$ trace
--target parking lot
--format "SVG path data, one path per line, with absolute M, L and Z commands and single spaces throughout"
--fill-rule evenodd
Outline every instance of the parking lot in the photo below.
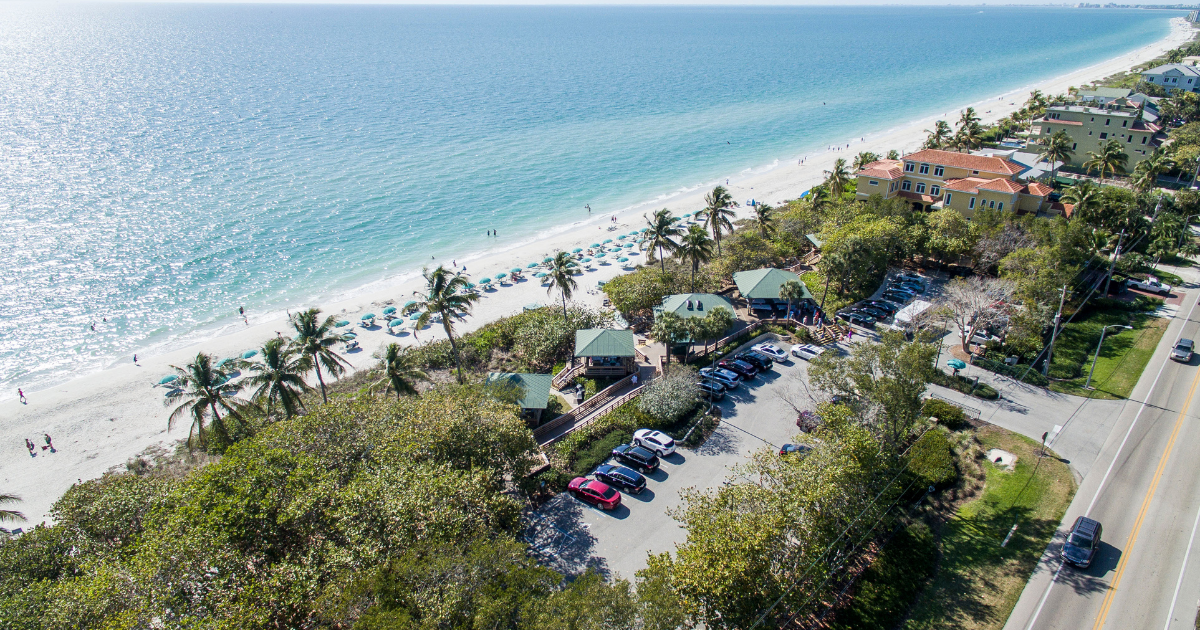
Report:
M 563 492 L 528 517 L 527 537 L 542 561 L 563 573 L 576 574 L 591 566 L 607 575 L 633 580 L 636 571 L 645 567 L 648 554 L 674 550 L 687 536 L 668 512 L 680 505 L 681 492 L 687 488 L 706 489 L 720 486 L 731 474 L 731 467 L 747 460 L 752 452 L 765 447 L 776 450 L 797 435 L 796 414 L 784 399 L 807 401 L 808 408 L 814 407 L 805 390 L 807 361 L 792 358 L 732 391 L 718 404 L 724 417 L 710 438 L 696 450 L 680 449 L 674 454 L 663 458 L 659 470 L 647 476 L 647 488 L 640 494 L 622 494 L 622 505 L 610 512 L 599 510 Z M 787 351 L 788 344 L 776 344 Z

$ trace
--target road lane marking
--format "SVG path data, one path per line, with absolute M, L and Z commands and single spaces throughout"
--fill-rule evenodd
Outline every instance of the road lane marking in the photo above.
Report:
M 1084 515 L 1089 515 L 1105 486 L 1107 481 L 1131 434 L 1148 404 L 1166 366 L 1170 361 L 1170 356 L 1168 352 L 1150 388 L 1140 404 L 1139 409 L 1102 479 Z M 1026 630 L 1031 630 L 1036 622 L 1062 569 L 1062 563 L 1055 573 L 1031 619 L 1026 626 Z M 1183 328 L 1190 322 L 1197 304 L 1200 304 L 1200 300 L 1194 302 L 1183 324 Z M 1172 320 L 1178 315 L 1172 315 Z M 1187 412 L 1185 407 L 1181 412 Z M 1179 336 L 1182 337 L 1182 328 Z
M 1109 610 L 1114 599 L 1135 544 L 1149 507 L 1165 469 L 1165 467 L 1182 426 L 1187 410 L 1191 405 L 1192 398 L 1200 381 L 1200 371 L 1197 371 L 1169 439 L 1168 443 L 1161 456 L 1134 525 L 1121 556 L 1113 580 L 1110 584 L 1093 628 L 1095 630 L 1103 628 Z
M 1163 630 L 1169 630 L 1171 622 L 1181 588 L 1182 582 L 1185 575 L 1187 565 L 1194 543 L 1198 526 L 1200 526 L 1200 509 L 1198 509 L 1189 541 L 1182 564 L 1170 607 Z

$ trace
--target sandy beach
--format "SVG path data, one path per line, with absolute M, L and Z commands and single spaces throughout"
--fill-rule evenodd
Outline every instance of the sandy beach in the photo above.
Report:
M 33 391 L 26 389 L 27 404 L 19 403 L 14 392 L 5 392 L 0 408 L 0 491 L 20 495 L 24 501 L 15 507 L 25 513 L 31 525 L 46 520 L 52 503 L 77 480 L 96 477 L 152 446 L 174 442 L 187 436 L 186 420 L 167 432 L 168 409 L 162 405 L 165 389 L 154 385 L 176 365 L 183 365 L 200 350 L 222 357 L 236 356 L 280 332 L 289 334 L 283 313 L 257 318 L 195 346 L 157 354 L 139 354 L 137 362 L 77 378 Z M 823 173 L 838 157 L 850 160 L 861 150 L 882 154 L 893 149 L 906 153 L 917 149 L 935 120 L 956 121 L 959 111 L 954 109 L 884 130 L 864 130 L 863 136 L 842 140 L 840 148 L 806 156 L 803 166 L 792 161 L 728 176 L 728 187 L 739 204 L 753 199 L 774 204 L 796 198 L 823 179 Z M 477 279 L 541 260 L 557 251 L 587 246 L 644 227 L 643 214 L 665 206 L 678 215 L 702 209 L 704 194 L 725 177 L 695 189 L 660 198 L 615 214 L 599 214 L 535 241 L 453 260 Z M 380 311 L 387 303 L 404 304 L 421 285 L 421 279 L 411 277 L 376 283 L 329 303 L 291 305 L 292 311 L 314 306 L 353 322 L 362 348 L 345 356 L 356 371 L 375 365 L 374 351 L 394 341 L 407 345 L 443 338 L 440 327 L 394 336 L 381 327 L 368 330 L 357 325 L 361 314 Z M 1181 44 L 1194 34 L 1181 18 L 1174 18 L 1169 36 L 1138 50 L 1074 72 L 973 103 L 984 123 L 994 122 L 1019 108 L 1033 88 L 1050 95 L 1130 68 Z M 534 277 L 484 293 L 468 321 L 457 328 L 461 333 L 534 303 L 553 304 L 558 301 Z M 596 285 L 623 272 L 618 264 L 600 265 L 580 277 L 575 303 L 599 306 L 603 298 Z M 41 449 L 44 433 L 52 436 L 57 452 Z M 40 446 L 32 458 L 23 443 L 26 437 Z M 433 259 L 430 264 L 451 264 L 451 260 Z M 630 259 L 639 263 L 646 255 L 641 252 Z

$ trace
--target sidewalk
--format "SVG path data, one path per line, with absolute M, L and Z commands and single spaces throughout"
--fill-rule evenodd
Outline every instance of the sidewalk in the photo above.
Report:
M 597 408 L 586 415 L 577 419 L 573 422 L 567 423 L 557 427 L 552 431 L 538 438 L 539 444 L 549 444 L 555 442 L 576 429 L 585 426 L 601 416 L 611 411 L 610 404 L 606 401 Z M 653 379 L 655 374 L 655 367 L 639 363 L 638 384 L 627 384 L 614 392 L 609 396 L 610 400 L 616 400 L 643 386 Z

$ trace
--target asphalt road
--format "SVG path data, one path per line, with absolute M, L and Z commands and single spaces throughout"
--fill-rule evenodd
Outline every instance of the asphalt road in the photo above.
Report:
M 1200 356 L 1185 365 L 1168 360 L 1169 349 L 1179 337 L 1200 339 L 1200 310 L 1194 306 L 1198 292 L 1188 292 L 1148 366 L 1070 506 L 1062 526 L 1023 593 L 1005 627 L 1010 630 L 1074 628 L 1149 629 L 1192 628 L 1200 598 L 1200 551 L 1195 545 L 1200 508 L 1200 374 Z M 1063 565 L 1057 556 L 1067 529 L 1079 515 L 1086 515 L 1103 523 L 1103 542 L 1092 565 L 1087 570 Z
M 734 466 L 747 460 L 750 454 L 764 447 L 776 448 L 798 434 L 794 412 L 780 396 L 805 397 L 802 382 L 807 369 L 806 361 L 793 358 L 731 392 L 719 405 L 724 418 L 711 437 L 696 450 L 679 449 L 677 453 L 663 459 L 660 469 L 648 477 L 647 488 L 639 495 L 623 494 L 621 506 L 610 513 L 587 505 L 565 493 L 559 495 L 528 516 L 526 535 L 542 562 L 566 574 L 578 574 L 590 567 L 606 575 L 634 580 L 637 570 L 645 567 L 648 555 L 673 550 L 686 539 L 686 533 L 669 512 L 680 505 L 682 492 L 689 488 L 700 490 L 718 487 L 729 477 Z

